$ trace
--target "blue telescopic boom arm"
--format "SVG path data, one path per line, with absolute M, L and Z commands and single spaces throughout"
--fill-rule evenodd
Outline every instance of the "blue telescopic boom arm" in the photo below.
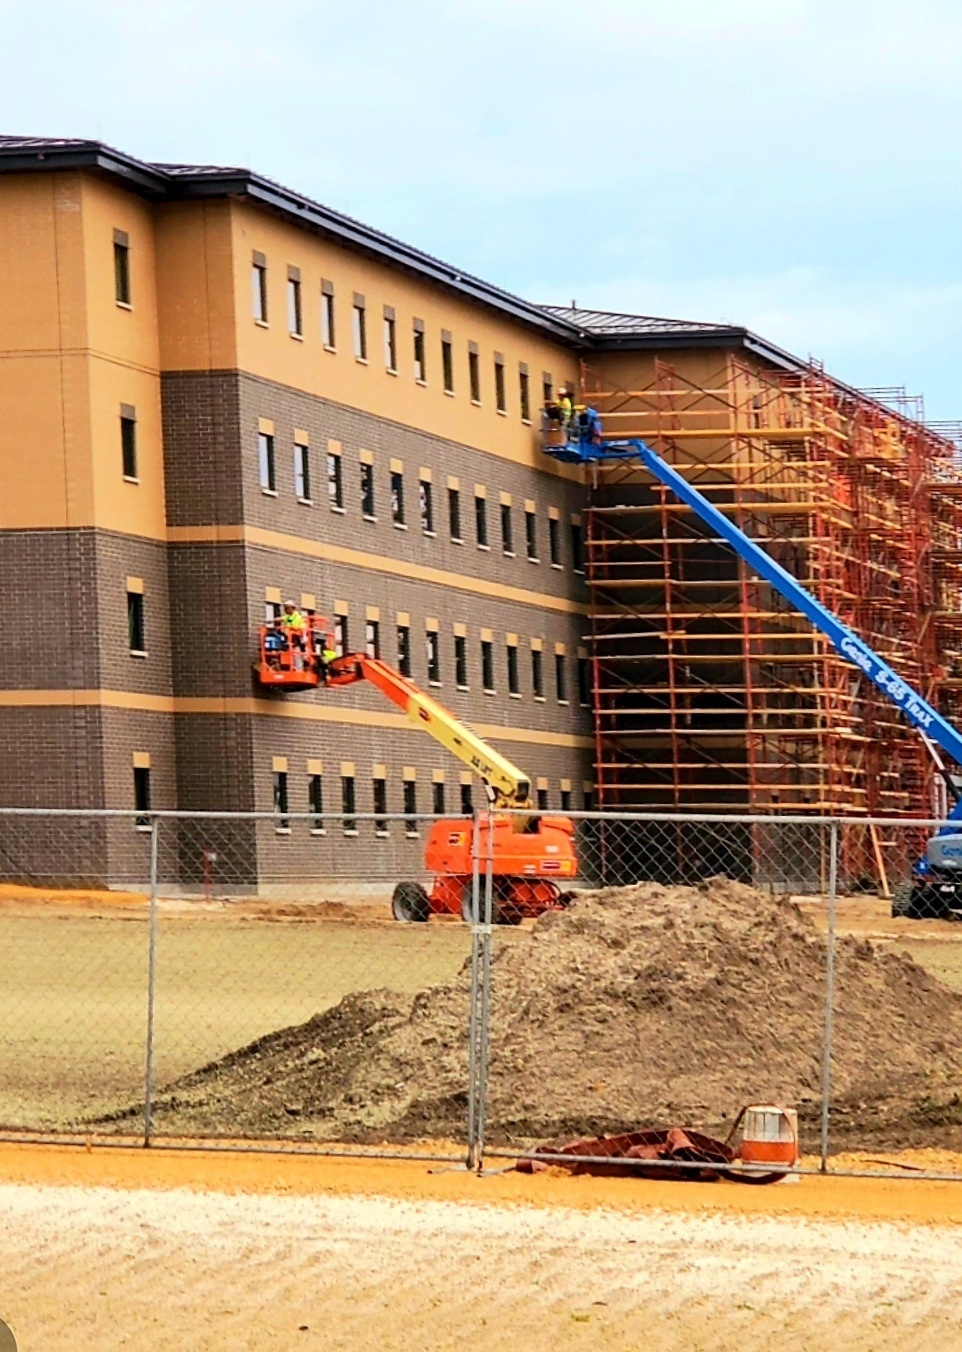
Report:
M 962 734 L 831 612 L 819 602 L 784 568 L 646 444 L 640 441 L 635 443 L 638 455 L 645 467 L 689 506 L 760 576 L 769 582 L 818 629 L 827 636 L 839 654 L 861 670 L 905 715 L 923 734 L 944 749 L 958 764 L 962 766 Z M 961 798 L 949 816 L 954 819 L 962 815 Z

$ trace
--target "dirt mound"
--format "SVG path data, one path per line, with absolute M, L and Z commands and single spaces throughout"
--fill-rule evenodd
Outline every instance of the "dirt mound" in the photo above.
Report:
M 718 1126 L 746 1100 L 775 1099 L 813 1110 L 819 1096 L 827 942 L 794 905 L 722 879 L 694 889 L 652 884 L 582 893 L 567 911 L 546 915 L 516 944 L 494 943 L 488 1131 L 490 1139 L 542 1139 L 672 1121 Z M 441 1136 L 464 1129 L 469 973 L 466 966 L 454 983 L 410 997 L 387 991 L 357 993 L 302 1025 L 278 1031 L 169 1087 L 156 1104 L 156 1123 L 162 1131 L 267 1135 L 281 1131 L 340 1140 Z M 842 1124 L 847 1111 L 874 1123 L 873 1144 L 915 1109 L 949 1101 L 962 1069 L 962 997 L 946 989 L 912 960 L 853 938 L 837 941 L 833 1087 Z

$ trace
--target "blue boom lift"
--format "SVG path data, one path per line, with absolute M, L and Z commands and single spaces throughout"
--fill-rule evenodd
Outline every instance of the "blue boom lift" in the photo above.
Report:
M 599 415 L 591 408 L 576 409 L 566 425 L 550 405 L 543 414 L 543 450 L 563 462 L 584 465 L 617 461 L 637 461 L 686 504 L 762 578 L 767 581 L 832 642 L 837 652 L 870 679 L 920 732 L 955 803 L 944 826 L 927 844 L 925 856 L 916 863 L 909 898 L 893 903 L 893 912 L 915 917 L 962 919 L 962 802 L 956 777 L 949 773 L 934 746 L 939 745 L 958 766 L 962 766 L 962 734 L 863 641 L 804 588 L 799 581 L 748 536 L 641 439 L 605 437 Z

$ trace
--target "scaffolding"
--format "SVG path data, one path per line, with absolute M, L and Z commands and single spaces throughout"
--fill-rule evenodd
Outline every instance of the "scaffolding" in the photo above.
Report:
M 596 783 L 604 807 L 850 816 L 909 816 L 933 811 L 937 786 L 927 748 L 890 703 L 768 585 L 757 578 L 695 515 L 635 465 L 614 463 L 592 469 L 586 535 L 594 690 Z M 814 363 L 793 372 L 770 369 L 729 353 L 716 353 L 717 370 L 695 379 L 678 366 L 654 359 L 638 389 L 611 388 L 595 370 L 582 368 L 582 397 L 600 412 L 609 435 L 642 438 L 767 550 L 926 697 L 952 718 L 962 699 L 962 457 L 952 437 L 923 425 L 921 406 L 898 391 L 858 392 L 838 384 Z M 884 841 L 873 837 L 851 869 L 885 881 Z

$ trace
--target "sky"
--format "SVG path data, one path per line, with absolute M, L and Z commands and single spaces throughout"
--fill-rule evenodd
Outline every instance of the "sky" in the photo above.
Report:
M 800 357 L 816 356 L 840 379 L 861 387 L 899 387 L 924 396 L 927 419 L 962 419 L 958 374 L 962 357 L 962 0 L 496 0 L 192 0 L 72 0 L 0 0 L 0 133 L 98 138 L 141 159 L 246 166 L 534 301 L 745 325 Z

